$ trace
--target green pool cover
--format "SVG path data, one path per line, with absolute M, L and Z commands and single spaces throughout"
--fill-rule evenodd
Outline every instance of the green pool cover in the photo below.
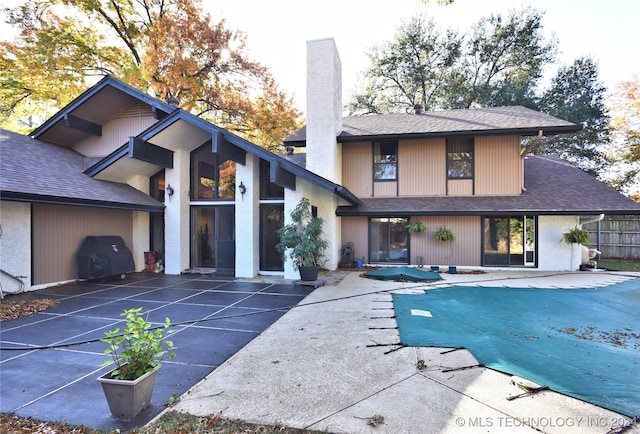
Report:
M 370 270 L 364 273 L 365 276 L 381 280 L 401 280 L 417 282 L 434 281 L 442 279 L 438 273 L 431 271 L 425 271 L 419 268 L 404 266 L 392 267 Z
M 495 370 L 525 378 L 556 391 L 632 417 L 640 414 L 640 279 L 635 279 L 606 287 L 575 289 L 552 289 L 454 286 L 427 290 L 424 294 L 394 294 L 393 299 L 401 342 L 406 345 L 455 348 L 463 347 L 469 350 L 480 363 Z

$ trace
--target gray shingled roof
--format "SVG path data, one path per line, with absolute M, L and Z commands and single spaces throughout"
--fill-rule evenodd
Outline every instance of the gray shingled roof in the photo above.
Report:
M 82 173 L 85 167 L 85 157 L 70 149 L 36 140 L 26 136 L 0 129 L 0 194 L 3 200 L 11 200 L 106 207 L 138 210 L 161 211 L 165 207 L 162 203 L 128 185 L 94 179 Z
M 504 215 L 505 213 L 547 215 L 630 214 L 640 214 L 640 204 L 626 197 L 583 171 L 556 157 L 543 156 L 525 158 L 525 192 L 518 196 L 429 197 L 371 198 L 361 198 L 363 205 L 359 207 L 338 207 L 337 214 L 341 216 L 356 215 L 378 216 L 443 215 Z
M 463 109 L 427 112 L 420 114 L 393 114 L 344 117 L 342 132 L 337 136 L 340 142 L 377 138 L 437 137 L 470 134 L 476 135 L 489 134 L 493 135 L 502 134 L 537 135 L 539 130 L 548 135 L 574 132 L 582 129 L 579 125 L 533 110 L 519 106 L 507 107 Z M 303 145 L 306 140 L 306 126 L 284 140 L 286 145 Z

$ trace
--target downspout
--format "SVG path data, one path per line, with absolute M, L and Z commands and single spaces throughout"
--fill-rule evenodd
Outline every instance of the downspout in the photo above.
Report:
M 541 140 L 543 136 L 543 131 L 544 130 L 540 129 L 536 138 L 524 149 L 521 152 L 520 159 L 521 157 L 521 181 L 522 191 L 526 191 L 526 188 L 524 184 L 524 176 L 525 178 L 524 169 L 524 159 L 531 151 Z
M 600 252 L 602 251 L 600 243 L 600 231 L 601 227 L 600 222 L 604 219 L 605 215 L 606 214 L 602 213 L 597 216 L 584 219 L 580 218 L 580 224 L 581 226 L 585 224 L 593 223 L 597 222 L 598 224 L 598 233 L 597 238 L 596 249 Z

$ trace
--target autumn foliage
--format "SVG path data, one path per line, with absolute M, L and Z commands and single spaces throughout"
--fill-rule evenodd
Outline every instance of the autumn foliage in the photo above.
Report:
M 0 105 L 6 124 L 31 118 L 31 128 L 85 90 L 99 77 L 108 74 L 163 100 L 173 97 L 179 98 L 181 107 L 271 150 L 278 151 L 283 138 L 299 127 L 299 112 L 294 108 L 292 99 L 280 90 L 269 70 L 247 56 L 245 34 L 230 29 L 224 19 L 215 21 L 202 8 L 200 0 L 27 0 L 21 7 L 5 10 L 10 22 L 20 32 L 14 40 L 0 42 Z

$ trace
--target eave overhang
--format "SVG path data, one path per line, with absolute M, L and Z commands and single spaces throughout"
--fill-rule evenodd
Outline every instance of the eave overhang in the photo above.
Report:
M 139 211 L 156 212 L 161 212 L 165 209 L 164 205 L 158 202 L 158 205 L 147 205 L 136 203 L 129 203 L 113 201 L 104 201 L 92 199 L 75 198 L 49 195 L 38 195 L 19 192 L 1 191 L 0 195 L 3 200 L 22 202 L 50 204 L 63 205 L 81 206 Z

